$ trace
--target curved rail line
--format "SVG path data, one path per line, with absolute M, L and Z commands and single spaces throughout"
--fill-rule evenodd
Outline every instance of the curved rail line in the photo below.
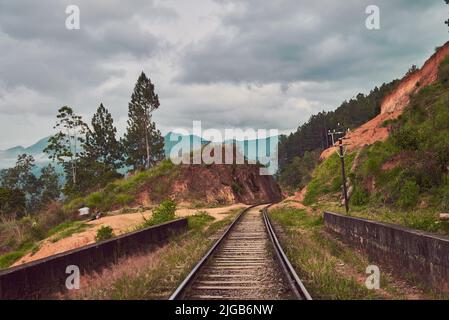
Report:
M 293 299 L 308 300 L 312 299 L 287 258 L 278 240 L 267 213 L 267 209 L 272 205 L 254 205 L 243 210 L 193 269 L 171 296 L 169 300 L 234 299 L 252 300 L 257 299 Z

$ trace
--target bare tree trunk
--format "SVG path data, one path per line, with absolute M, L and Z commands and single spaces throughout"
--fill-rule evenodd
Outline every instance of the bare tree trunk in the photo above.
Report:
M 150 165 L 150 151 L 148 137 L 148 133 L 147 131 L 145 135 L 146 145 L 146 151 L 147 155 L 146 164 L 146 169 L 149 169 Z
M 76 165 L 72 160 L 72 177 L 73 185 L 76 185 Z
M 76 185 L 76 165 L 75 161 L 76 157 L 76 130 L 74 133 L 74 138 L 75 136 L 74 143 L 74 147 L 73 145 L 74 151 L 72 152 L 72 139 L 71 132 L 69 128 L 67 128 L 67 134 L 69 141 L 70 152 L 72 153 L 71 157 L 72 178 L 72 180 L 73 185 Z

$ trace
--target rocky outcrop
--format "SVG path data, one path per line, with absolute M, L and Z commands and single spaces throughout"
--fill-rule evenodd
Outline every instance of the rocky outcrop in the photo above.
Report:
M 191 199 L 203 199 L 207 203 L 227 204 L 240 202 L 248 204 L 252 204 L 266 202 L 276 202 L 282 200 L 281 190 L 272 176 L 263 176 L 259 174 L 259 167 L 255 165 L 212 165 L 208 166 L 202 165 L 183 166 L 181 177 L 174 185 L 178 197 L 180 196 L 186 200 Z M 178 193 L 181 189 L 184 192 Z
M 170 185 L 166 186 L 167 191 L 164 193 L 164 197 L 169 197 L 179 202 L 195 202 L 207 205 L 220 205 L 238 203 L 252 204 L 274 202 L 282 201 L 282 192 L 275 179 L 271 176 L 259 175 L 259 166 L 250 164 L 236 165 L 217 165 L 181 165 L 179 173 L 175 179 L 169 182 Z M 154 199 L 152 190 L 158 187 L 156 185 L 152 185 L 140 193 L 139 199 L 145 199 L 146 204 L 159 201 L 161 199 Z M 167 183 L 167 181 L 159 181 L 159 183 Z
M 409 104 L 411 96 L 419 91 L 423 88 L 433 83 L 437 80 L 439 66 L 445 57 L 449 55 L 449 42 L 436 51 L 432 57 L 426 61 L 422 68 L 415 72 L 403 78 L 394 91 L 385 97 L 381 105 L 381 110 L 380 114 L 368 122 L 346 135 L 345 143 L 350 151 L 355 150 L 364 146 L 373 144 L 378 141 L 383 141 L 387 139 L 389 134 L 388 129 L 384 124 L 386 120 L 392 120 L 398 118 Z M 321 158 L 324 159 L 330 156 L 335 150 L 335 148 L 329 148 L 322 153 Z

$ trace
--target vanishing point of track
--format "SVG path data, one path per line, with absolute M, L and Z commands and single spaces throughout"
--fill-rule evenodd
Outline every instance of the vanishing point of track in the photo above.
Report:
M 274 231 L 267 213 L 268 205 L 257 205 L 243 210 L 240 214 L 208 252 L 200 261 L 171 296 L 169 300 L 199 300 L 203 299 L 212 300 L 263 300 L 292 299 L 311 300 L 311 297 L 291 265 L 282 249 Z

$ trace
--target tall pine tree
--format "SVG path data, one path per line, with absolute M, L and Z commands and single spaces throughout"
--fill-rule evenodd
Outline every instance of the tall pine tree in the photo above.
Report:
M 85 143 L 83 146 L 84 152 L 84 156 L 93 161 L 96 161 L 105 165 L 105 167 L 111 170 L 117 170 L 121 165 L 122 155 L 120 142 L 116 138 L 117 129 L 116 128 L 111 114 L 101 103 L 91 121 L 92 128 L 87 130 Z
M 155 87 L 142 71 L 137 81 L 129 104 L 128 117 L 129 115 L 127 130 L 123 143 L 125 148 L 126 158 L 126 164 L 132 166 L 136 170 L 148 169 L 163 158 L 163 154 L 164 140 L 152 119 L 152 112 L 160 106 L 158 95 L 155 92 Z

